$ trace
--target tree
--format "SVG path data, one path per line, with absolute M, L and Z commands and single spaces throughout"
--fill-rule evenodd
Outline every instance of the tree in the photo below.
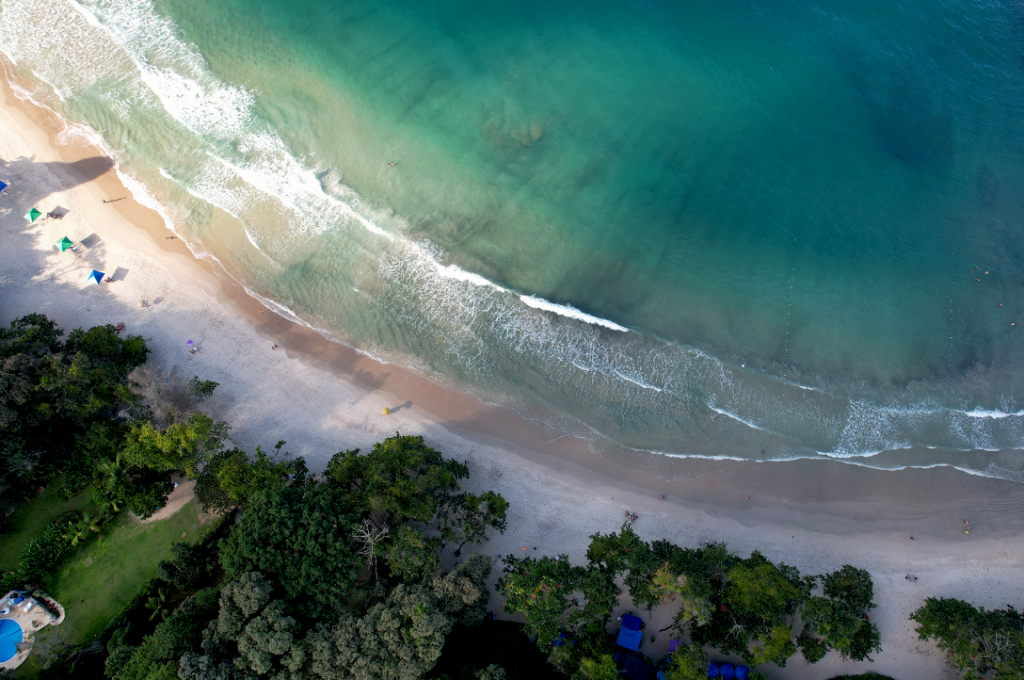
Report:
M 684 647 L 680 646 L 670 655 L 667 667 L 664 672 L 667 680 L 703 680 L 707 679 L 708 657 L 700 645 L 692 644 Z
M 590 631 L 601 627 L 608 619 L 618 591 L 608 574 L 593 568 L 589 569 L 571 565 L 567 556 L 517 559 L 513 554 L 504 557 L 505 573 L 498 581 L 497 590 L 507 598 L 503 609 L 508 613 L 522 612 L 526 617 L 526 634 L 538 636 L 538 642 L 544 650 L 554 641 L 563 625 L 573 632 Z M 578 591 L 584 596 L 582 602 L 577 595 Z
M 199 576 L 210 570 L 210 560 L 205 547 L 201 545 L 174 541 L 171 545 L 172 560 L 158 562 L 157 568 L 158 576 L 179 590 L 185 591 L 191 588 Z
M 225 511 L 235 507 L 243 507 L 257 491 L 283 486 L 290 477 L 305 477 L 307 470 L 302 459 L 289 459 L 286 452 L 279 461 L 280 450 L 286 442 L 280 441 L 274 446 L 274 455 L 267 455 L 258 445 L 251 461 L 244 451 L 237 449 L 216 454 L 207 462 L 198 477 L 196 493 L 205 510 Z
M 194 397 L 197 402 L 212 396 L 219 383 L 211 380 L 202 380 L 197 376 L 193 376 L 188 385 L 187 390 L 190 395 Z
M 226 423 L 213 421 L 208 415 L 201 413 L 192 413 L 177 420 L 173 420 L 163 429 L 148 421 L 131 423 L 122 455 L 127 464 L 160 472 L 184 471 L 189 477 L 195 478 L 204 464 L 219 451 L 230 429 Z
M 479 544 L 484 538 L 489 527 L 503 534 L 506 527 L 506 514 L 509 504 L 499 493 L 488 491 L 482 494 L 462 493 L 454 496 L 443 510 L 440 529 L 443 539 L 450 542 L 461 541 L 455 551 L 455 555 L 459 556 L 464 545 L 470 543 Z
M 147 519 L 158 509 L 166 504 L 167 498 L 173 488 L 169 474 L 127 464 L 122 456 L 118 456 L 114 459 L 106 461 L 97 465 L 94 478 L 94 502 L 99 506 L 118 512 L 125 507 L 141 519 Z
M 442 545 L 441 538 L 428 538 L 419 530 L 403 525 L 393 532 L 391 538 L 381 549 L 382 555 L 390 570 L 391 574 L 407 582 L 420 582 L 432 578 L 440 569 L 440 559 L 439 555 Z
M 873 583 L 869 573 L 865 570 L 855 568 L 850 565 L 844 565 L 840 570 L 827 574 L 823 579 L 823 586 L 825 596 L 840 602 L 846 611 L 858 617 L 864 617 L 875 605 L 873 601 Z
M 282 659 L 282 665 L 292 673 L 291 678 L 370 680 L 421 680 L 434 666 L 441 653 L 445 637 L 451 630 L 454 621 L 439 611 L 430 590 L 422 586 L 399 584 L 388 596 L 385 602 L 377 603 L 358 619 L 344 613 L 332 627 L 320 623 Z
M 609 654 L 603 654 L 595 658 L 583 658 L 580 663 L 578 671 L 572 676 L 573 680 L 616 680 L 620 674 L 614 658 Z
M 804 628 L 797 640 L 806 659 L 813 663 L 821 659 L 829 649 L 836 649 L 846 659 L 863 660 L 869 658 L 870 653 L 880 651 L 878 630 L 869 620 L 868 611 L 875 606 L 873 602 L 873 584 L 867 571 L 846 565 L 839 570 L 826 575 L 823 579 L 825 597 L 812 597 L 804 602 L 801 613 Z
M 483 619 L 486 613 L 490 594 L 486 583 L 492 569 L 490 559 L 480 554 L 473 554 L 469 559 L 455 566 L 451 572 L 436 576 L 431 583 L 431 590 L 437 601 L 438 609 L 457 623 L 469 626 L 478 625 Z
M 166 620 L 173 608 L 172 603 L 163 587 L 158 587 L 155 593 L 148 598 L 145 605 L 147 609 L 153 610 L 148 620 L 152 621 L 159 617 L 161 621 Z
M 310 615 L 315 616 L 342 608 L 364 567 L 364 563 L 351 539 L 352 528 L 355 522 L 343 492 L 325 484 L 309 480 L 255 494 L 239 522 L 220 546 L 220 559 L 229 576 L 234 577 L 248 571 L 261 571 L 274 577 L 285 589 L 289 598 L 311 598 L 307 605 Z
M 428 523 L 451 504 L 459 489 L 459 480 L 469 477 L 468 466 L 445 458 L 439 452 L 426 446 L 421 436 L 403 436 L 397 435 L 376 444 L 368 455 L 360 457 L 358 449 L 336 454 L 329 463 L 325 475 L 335 487 L 350 495 L 353 506 L 367 508 L 376 513 L 382 513 L 393 523 L 412 521 Z
M 918 624 L 917 630 L 920 640 L 934 639 L 940 649 L 945 650 L 965 678 L 978 678 L 980 674 L 992 672 L 995 680 L 1008 680 L 1021 678 L 1024 667 L 1024 615 L 1008 605 L 1005 610 L 986 610 L 963 601 L 949 598 L 927 598 L 925 605 L 913 613 L 909 618 Z
M 198 650 L 201 632 L 209 620 L 216 615 L 218 604 L 218 592 L 211 588 L 200 591 L 189 597 L 137 647 L 123 644 L 128 629 L 117 629 L 107 646 L 109 654 L 106 666 L 106 676 L 120 680 L 149 680 L 156 677 L 162 677 L 169 667 L 172 673 L 171 678 L 175 677 L 180 657 L 185 653 Z

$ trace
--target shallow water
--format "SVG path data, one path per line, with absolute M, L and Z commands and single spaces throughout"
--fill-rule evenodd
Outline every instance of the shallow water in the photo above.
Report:
M 100 133 L 126 172 L 140 181 L 192 243 L 290 314 L 377 357 L 410 365 L 528 412 L 543 404 L 553 427 L 667 454 L 764 459 L 828 456 L 879 467 L 949 464 L 987 475 L 1018 478 L 1024 465 L 1024 391 L 1017 321 L 1024 332 L 1021 229 L 1024 203 L 1024 5 L 1014 2 L 671 2 L 342 2 L 259 0 L 4 0 L 0 6 L 0 48 L 40 89 L 32 95 Z M 60 25 L 61 33 L 23 32 L 25 25 Z

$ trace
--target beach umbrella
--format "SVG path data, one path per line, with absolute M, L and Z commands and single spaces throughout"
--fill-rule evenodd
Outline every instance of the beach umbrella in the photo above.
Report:
M 749 668 L 744 665 L 740 665 L 735 668 L 735 680 L 748 680 L 749 676 Z
M 69 238 L 65 236 L 55 245 L 63 252 L 68 249 L 73 247 L 73 242 Z
M 718 664 L 712 662 L 708 664 L 707 676 L 709 679 L 713 679 L 719 677 L 720 671 Z
M 720 675 L 723 680 L 733 680 L 734 676 L 734 669 L 732 665 L 728 663 L 724 663 L 720 665 Z
M 33 207 L 24 217 L 30 222 L 34 222 L 38 217 L 42 215 L 40 211 Z
M 2 193 L 8 186 L 8 184 L 1 181 L 0 182 L 0 193 Z
M 106 273 L 96 270 L 92 270 L 92 271 L 88 278 L 98 284 L 102 283 Z
M 189 339 L 186 344 L 190 347 L 190 348 L 194 346 L 194 344 L 195 344 L 193 340 Z

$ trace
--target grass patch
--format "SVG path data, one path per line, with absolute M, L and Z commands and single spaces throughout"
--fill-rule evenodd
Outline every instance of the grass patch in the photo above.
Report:
M 198 542 L 218 524 L 214 520 L 200 527 L 197 504 L 190 502 L 170 518 L 147 524 L 140 523 L 125 514 L 121 516 L 99 536 L 74 555 L 68 563 L 49 579 L 46 591 L 65 607 L 67 618 L 60 627 L 71 644 L 85 643 L 104 630 L 109 621 L 125 607 L 143 584 L 155 577 L 158 562 L 169 558 L 171 542 Z M 186 538 L 180 537 L 183 532 L 188 533 Z
M 89 488 L 68 501 L 59 495 L 60 482 L 59 478 L 52 482 L 41 495 L 25 503 L 7 518 L 4 532 L 0 539 L 0 569 L 7 570 L 18 566 L 20 553 L 29 540 L 40 535 L 47 524 L 64 512 L 75 510 L 81 511 L 88 506 L 93 493 Z

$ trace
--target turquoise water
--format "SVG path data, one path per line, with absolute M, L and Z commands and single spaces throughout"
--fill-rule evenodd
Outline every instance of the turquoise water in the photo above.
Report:
M 1024 387 L 1020 372 L 1024 326 L 1024 6 L 1019 2 L 620 2 L 343 2 L 259 0 L 4 0 L 0 6 L 0 49 L 40 88 L 33 95 L 103 136 L 126 174 L 138 180 L 197 251 L 217 258 L 254 292 L 279 304 L 281 311 L 376 356 L 429 371 L 442 380 L 546 418 L 554 428 L 666 454 L 763 459 L 830 457 L 877 467 L 947 464 L 988 475 L 1019 479 L 1024 465 Z M 25 22 L 69 27 L 65 36 L 21 36 Z

